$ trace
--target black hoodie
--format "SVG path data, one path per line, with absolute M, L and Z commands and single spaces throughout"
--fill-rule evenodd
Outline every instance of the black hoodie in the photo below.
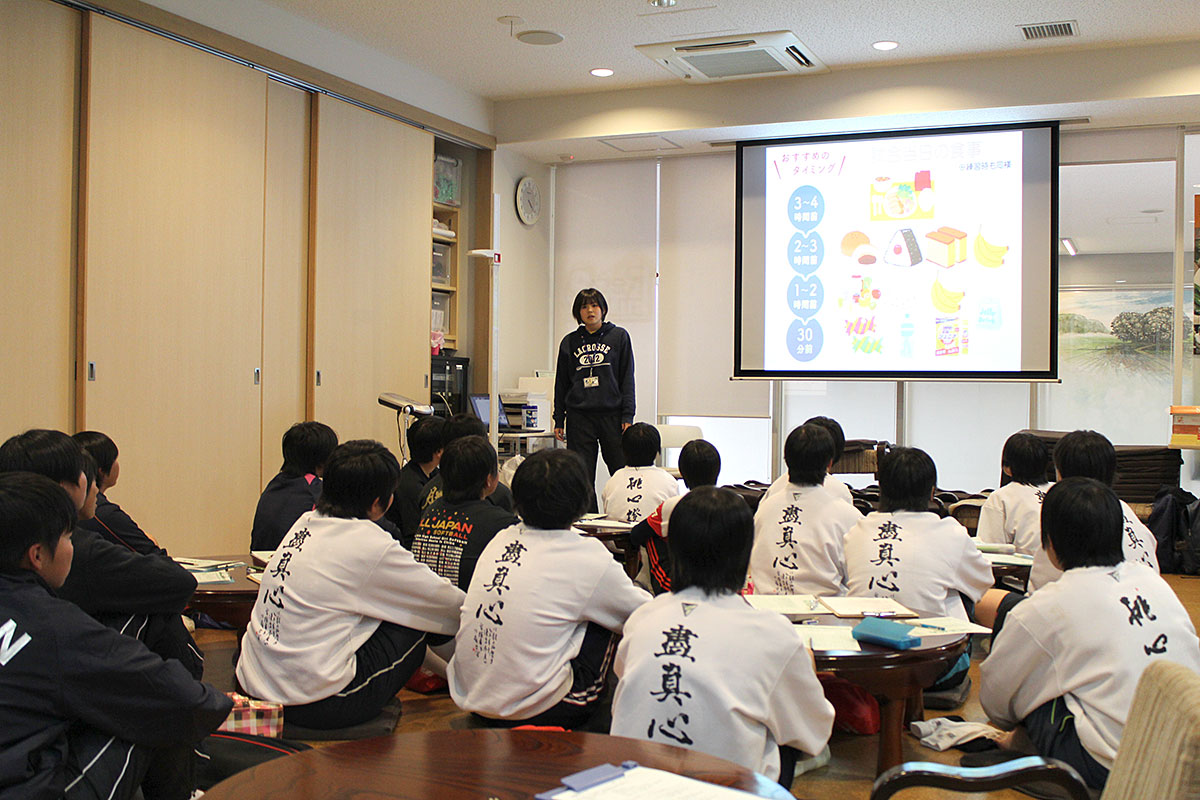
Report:
M 595 333 L 589 333 L 582 324 L 562 340 L 557 361 L 555 387 L 554 427 L 563 427 L 568 411 L 582 411 L 596 413 L 620 413 L 622 423 L 632 423 L 635 412 L 634 359 L 630 339 L 626 330 L 606 321 Z M 596 386 L 587 386 L 586 379 L 598 379 Z

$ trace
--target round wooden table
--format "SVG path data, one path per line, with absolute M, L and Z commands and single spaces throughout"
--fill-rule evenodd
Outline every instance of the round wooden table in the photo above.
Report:
M 833 673 L 865 689 L 879 701 L 881 719 L 877 763 L 877 775 L 901 763 L 903 735 L 908 722 L 923 719 L 923 690 L 931 686 L 968 649 L 969 636 L 949 634 L 924 638 L 921 647 L 907 650 L 896 650 L 863 642 L 861 651 L 814 651 L 816 669 Z M 860 620 L 837 620 L 852 625 Z M 821 622 L 831 624 L 827 616 Z
M 233 579 L 233 583 L 199 584 L 187 607 L 192 610 L 202 611 L 218 621 L 233 625 L 240 635 L 244 633 L 248 625 L 258 592 L 259 584 L 246 577 L 248 565 L 252 563 L 251 555 L 244 554 L 205 556 L 200 557 L 208 560 L 229 561 L 241 561 L 244 565 L 228 568 L 228 573 Z
M 593 733 L 491 729 L 433 731 L 376 738 L 316 749 L 267 762 L 217 784 L 205 794 L 205 800 L 295 800 L 362 800 L 366 798 L 405 798 L 409 800 L 530 800 L 535 794 L 560 787 L 562 777 L 605 763 L 619 764 L 627 760 L 701 780 L 746 791 L 760 797 L 789 800 L 794 797 L 773 781 L 731 762 L 693 750 L 632 739 Z

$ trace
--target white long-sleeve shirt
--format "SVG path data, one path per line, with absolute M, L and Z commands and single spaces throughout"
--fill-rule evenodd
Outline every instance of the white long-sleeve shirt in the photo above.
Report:
M 830 492 L 836 497 L 852 505 L 853 501 L 853 496 L 847 484 L 830 474 L 826 474 L 823 483 L 824 488 Z M 783 491 L 790 484 L 789 473 L 785 470 L 770 486 L 761 499 L 760 503 Z
M 756 594 L 811 594 L 819 596 L 841 595 L 845 593 L 844 535 L 863 518 L 856 508 L 837 497 L 822 486 L 788 484 L 786 489 L 762 500 L 754 517 L 754 543 L 748 572 Z
M 830 735 L 834 713 L 816 677 L 811 653 L 786 618 L 773 612 L 754 609 L 738 594 L 710 595 L 699 589 L 694 588 L 660 595 L 634 612 L 627 622 L 614 665 L 619 679 L 613 703 L 612 734 L 689 747 L 733 761 L 775 780 L 780 772 L 778 745 L 790 745 L 811 754 L 822 751 Z
M 453 634 L 457 629 L 464 592 L 419 562 L 380 527 L 370 520 L 329 517 L 312 510 L 299 517 L 267 564 L 235 672 L 242 686 L 256 697 L 289 705 L 305 704 L 331 696 L 347 685 L 355 676 L 357 651 L 384 621 L 435 634 Z
M 573 677 L 570 661 L 578 655 L 589 621 L 619 634 L 628 616 L 651 596 L 635 585 L 601 542 L 573 530 L 544 530 L 517 524 L 498 533 L 481 554 L 467 591 L 453 657 L 447 669 L 450 694 L 461 709 L 498 719 L 526 719 L 553 707 L 570 691 Z
M 959 592 L 977 602 L 994 581 L 991 567 L 962 526 L 952 518 L 939 518 L 934 512 L 872 512 L 846 534 L 845 543 L 848 596 L 891 597 L 911 609 L 966 620 L 967 616 Z
M 664 501 L 681 493 L 679 481 L 664 469 L 653 465 L 637 467 L 625 467 L 618 470 L 607 481 L 602 492 L 603 509 L 608 518 L 621 521 L 635 523 L 647 517 Z
M 1044 703 L 1062 696 L 1075 719 L 1075 727 L 1083 747 L 1104 767 L 1112 767 L 1138 679 L 1152 659 L 1166 658 L 1200 672 L 1200 644 L 1189 616 L 1169 586 L 1154 571 L 1139 563 L 1124 561 L 1114 567 L 1088 567 L 1072 569 L 1013 608 L 981 669 L 980 702 L 991 720 L 1009 730 Z
M 980 509 L 976 535 L 979 541 L 994 544 L 1012 544 L 1018 553 L 1034 555 L 1041 550 L 1041 535 L 1040 518 L 1042 502 L 1052 484 L 1046 483 L 1036 486 L 1013 481 L 991 493 Z

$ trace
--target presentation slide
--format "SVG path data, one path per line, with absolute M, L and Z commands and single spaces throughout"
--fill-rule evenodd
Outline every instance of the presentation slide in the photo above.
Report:
M 742 209 L 742 241 L 760 239 L 742 250 L 742 271 L 762 272 L 742 282 L 742 365 L 773 372 L 921 374 L 1049 372 L 1052 253 L 1049 146 L 1035 148 L 1033 165 L 1025 129 L 844 139 L 826 139 L 764 145 L 742 162 L 743 171 L 755 170 L 754 180 L 743 181 L 743 201 L 751 189 L 754 197 Z

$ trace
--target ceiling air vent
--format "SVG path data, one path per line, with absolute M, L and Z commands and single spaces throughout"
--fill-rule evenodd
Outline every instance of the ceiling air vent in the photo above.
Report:
M 706 82 L 777 75 L 818 73 L 828 71 L 827 67 L 809 53 L 793 33 L 784 31 L 757 34 L 717 37 L 636 46 L 639 51 L 673 73 L 687 80 Z
M 1077 22 L 1073 20 L 1065 21 L 1018 25 L 1024 36 L 1025 40 L 1029 41 L 1078 36 Z

